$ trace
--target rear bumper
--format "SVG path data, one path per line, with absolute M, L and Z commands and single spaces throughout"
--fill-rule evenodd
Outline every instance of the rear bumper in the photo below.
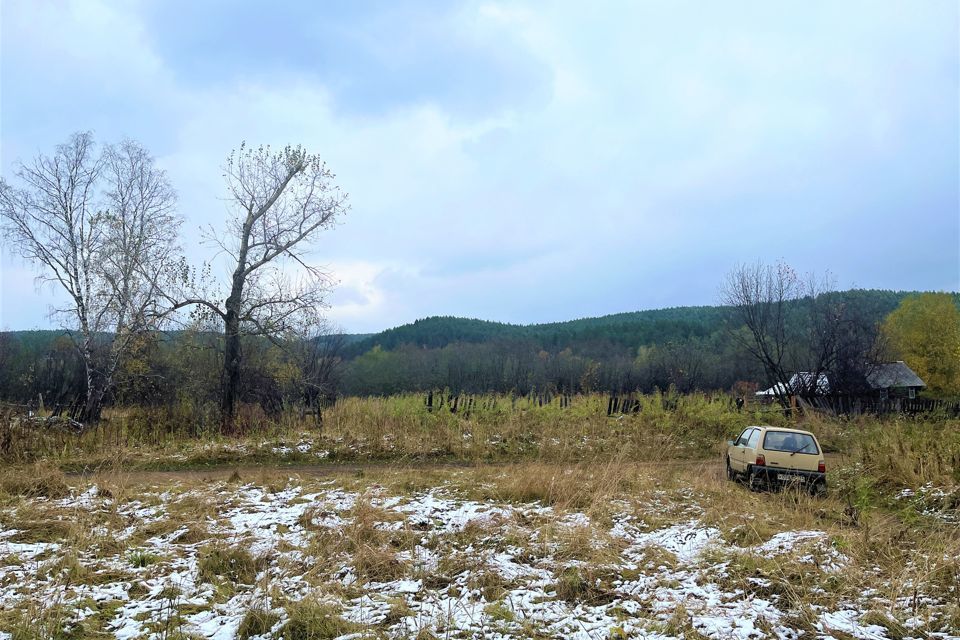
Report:
M 826 474 L 820 472 L 789 469 L 780 469 L 775 467 L 763 466 L 754 466 L 753 469 L 755 474 L 770 484 L 785 484 L 796 483 L 806 485 L 804 486 L 826 485 Z

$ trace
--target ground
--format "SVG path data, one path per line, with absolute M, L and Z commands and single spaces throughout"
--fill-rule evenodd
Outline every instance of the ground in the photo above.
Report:
M 833 497 L 818 499 L 797 493 L 758 494 L 723 479 L 721 464 L 713 460 L 670 465 L 612 463 L 592 465 L 367 466 L 181 473 L 102 472 L 92 476 L 38 478 L 27 491 L 7 491 L 0 506 L 0 638 L 286 638 L 715 638 L 808 637 L 863 638 L 950 637 L 960 626 L 955 511 L 937 509 L 909 523 L 880 514 L 865 514 Z M 906 504 L 919 499 L 915 492 L 899 496 Z

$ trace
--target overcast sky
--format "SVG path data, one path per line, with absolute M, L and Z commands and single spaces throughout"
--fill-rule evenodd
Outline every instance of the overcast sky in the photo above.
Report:
M 841 287 L 960 290 L 959 6 L 955 0 L 916 2 L 466 2 L 109 2 L 3 1 L 0 72 L 0 172 L 9 177 L 16 161 L 49 151 L 77 130 L 93 130 L 101 142 L 133 137 L 152 151 L 179 193 L 187 256 L 197 264 L 214 252 L 196 241 L 200 225 L 220 226 L 227 214 L 221 168 L 229 151 L 241 142 L 304 145 L 327 160 L 353 207 L 340 226 L 320 239 L 312 258 L 340 281 L 328 313 L 348 332 L 371 332 L 430 315 L 456 315 L 523 323 L 558 320 L 655 307 L 714 303 L 722 275 L 741 261 L 784 259 L 800 271 L 830 269 Z M 52 290 L 36 288 L 30 267 L 3 249 L 0 329 L 48 327 Z

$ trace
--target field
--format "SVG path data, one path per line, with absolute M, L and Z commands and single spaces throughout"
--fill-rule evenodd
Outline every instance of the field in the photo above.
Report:
M 152 432 L 144 427 L 149 414 L 117 414 L 99 433 L 20 440 L 0 478 L 0 639 L 34 638 L 624 638 L 923 638 L 956 636 L 960 627 L 959 426 L 955 420 L 805 419 L 829 448 L 830 493 L 822 499 L 795 492 L 755 493 L 724 479 L 720 443 L 742 424 L 786 420 L 774 414 L 738 413 L 723 399 L 646 397 L 639 413 L 607 418 L 601 397 L 577 399 L 570 408 L 520 406 L 506 398 L 484 399 L 470 416 L 425 410 L 419 397 L 345 401 L 327 413 L 322 430 L 293 419 L 251 430 L 245 437 L 183 436 L 182 428 L 158 420 Z

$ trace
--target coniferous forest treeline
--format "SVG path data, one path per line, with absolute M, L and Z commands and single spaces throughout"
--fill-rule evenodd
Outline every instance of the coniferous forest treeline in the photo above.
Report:
M 293 404 L 341 395 L 378 395 L 434 389 L 471 393 L 490 392 L 526 394 L 532 392 L 648 391 L 673 385 L 678 391 L 735 389 L 742 394 L 766 382 L 764 373 L 734 337 L 739 330 L 729 307 L 699 306 L 633 312 L 545 324 L 519 325 L 451 317 L 431 317 L 371 335 L 326 335 L 305 343 L 278 344 L 260 337 L 245 340 L 241 400 L 262 405 L 267 412 Z M 185 330 L 143 335 L 123 368 L 109 404 L 216 403 L 221 374 L 222 336 L 211 331 Z M 20 331 L 0 333 L 0 397 L 9 402 L 62 406 L 81 396 L 85 377 L 70 335 L 63 331 Z M 874 331 L 909 293 L 877 290 L 854 290 L 827 293 L 850 310 L 862 326 Z M 794 301 L 797 323 L 801 322 L 801 301 Z

